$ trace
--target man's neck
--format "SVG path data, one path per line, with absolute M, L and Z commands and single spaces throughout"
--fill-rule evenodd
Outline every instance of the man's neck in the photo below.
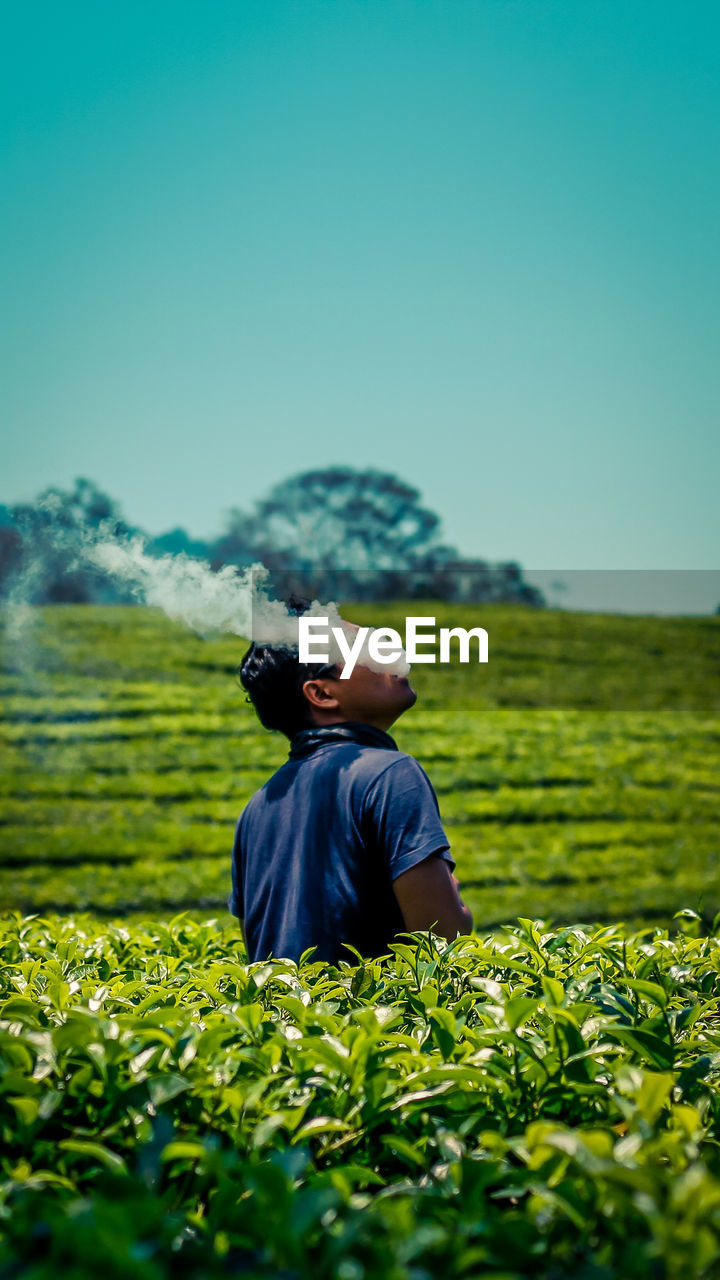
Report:
M 313 721 L 312 726 L 307 727 L 328 727 L 349 723 L 365 724 L 371 727 L 387 732 L 394 723 L 397 717 L 380 717 L 371 719 L 364 717 L 362 719 L 350 720 L 344 717 L 328 715 L 327 718 L 314 712 L 312 717 Z
M 294 734 L 291 740 L 290 759 L 299 759 L 307 757 L 322 748 L 339 744 L 355 743 L 360 745 L 378 747 L 397 751 L 397 743 L 387 732 L 367 722 L 336 720 L 329 724 L 308 726 Z

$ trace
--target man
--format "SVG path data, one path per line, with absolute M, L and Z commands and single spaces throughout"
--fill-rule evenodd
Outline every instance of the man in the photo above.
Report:
M 314 959 L 333 963 L 354 958 L 346 943 L 365 956 L 383 955 L 397 932 L 433 929 L 449 940 L 472 929 L 472 917 L 460 898 L 435 794 L 427 775 L 412 757 L 399 751 L 387 730 L 417 699 L 407 677 L 357 664 L 348 679 L 341 679 L 342 665 L 301 664 L 294 649 L 252 644 L 241 663 L 240 678 L 264 727 L 282 731 L 291 741 L 289 759 L 251 799 L 238 821 L 233 852 L 230 909 L 241 921 L 250 961 L 276 956 L 297 960 L 309 947 L 315 947 Z

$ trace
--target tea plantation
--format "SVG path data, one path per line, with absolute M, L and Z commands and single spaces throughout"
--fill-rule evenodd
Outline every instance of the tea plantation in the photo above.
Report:
M 352 610 L 355 619 L 400 626 L 406 612 L 436 616 L 439 625 L 484 625 L 490 634 L 489 666 L 415 667 L 419 703 L 394 730 L 400 747 L 417 755 L 434 782 L 477 933 L 448 947 L 431 938 L 404 939 L 385 960 L 339 966 L 246 963 L 238 930 L 225 908 L 233 827 L 242 803 L 285 757 L 285 743 L 259 729 L 233 676 L 244 646 L 234 639 L 203 641 L 144 609 L 60 607 L 39 613 L 21 637 L 6 637 L 2 681 L 0 836 L 0 1248 L 0 1277 L 54 1277 L 257 1277 L 419 1280 L 439 1276 L 592 1280 L 720 1277 L 720 974 L 718 837 L 720 714 L 720 620 L 596 617 L 499 607 L 458 611 L 414 601 L 411 607 Z

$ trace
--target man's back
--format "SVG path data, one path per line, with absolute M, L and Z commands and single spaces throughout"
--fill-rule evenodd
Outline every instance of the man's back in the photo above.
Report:
M 315 958 L 332 963 L 354 957 L 342 944 L 349 943 L 365 956 L 383 954 L 394 935 L 406 927 L 392 887 L 395 878 L 433 854 L 439 854 L 453 866 L 435 795 L 427 776 L 414 759 L 398 751 L 391 736 L 367 724 L 346 723 L 301 731 L 294 737 L 290 758 L 248 803 L 238 824 L 233 855 L 233 891 L 230 910 L 243 919 L 250 961 L 273 955 L 296 959 L 309 947 L 316 946 Z

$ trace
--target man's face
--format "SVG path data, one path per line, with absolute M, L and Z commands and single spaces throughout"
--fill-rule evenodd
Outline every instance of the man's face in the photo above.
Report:
M 347 680 L 337 678 L 332 684 L 332 692 L 338 702 L 341 719 L 373 724 L 384 730 L 394 723 L 402 713 L 414 704 L 418 695 L 411 686 L 407 676 L 373 670 L 358 663 Z
M 417 699 L 417 693 L 411 686 L 407 675 L 400 675 L 388 670 L 380 671 L 362 664 L 358 661 L 347 679 L 341 679 L 342 663 L 336 665 L 337 676 L 325 676 L 307 683 L 304 687 L 326 695 L 317 703 L 314 696 L 310 698 L 315 723 L 322 724 L 345 721 L 353 721 L 370 724 L 382 729 L 388 729 Z M 353 624 L 346 624 L 351 633 L 358 630 Z

